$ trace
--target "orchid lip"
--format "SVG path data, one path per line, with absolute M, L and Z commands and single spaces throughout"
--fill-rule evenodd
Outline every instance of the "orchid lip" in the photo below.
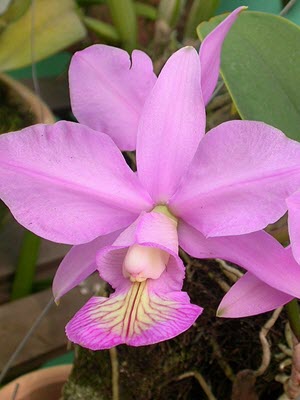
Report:
M 182 292 L 157 293 L 153 288 L 153 282 L 149 280 L 142 282 L 137 282 L 130 284 L 108 298 L 94 297 L 79 311 L 66 327 L 67 334 L 70 340 L 83 346 L 95 350 L 107 349 L 122 343 L 134 346 L 153 344 L 173 337 L 184 331 L 190 327 L 202 311 L 201 307 L 190 304 L 187 296 Z
M 66 330 L 70 340 L 83 346 L 95 350 L 110 348 L 122 343 L 135 346 L 151 344 L 174 337 L 191 326 L 201 312 L 203 308 L 191 304 L 187 294 L 181 291 L 184 277 L 184 266 L 178 255 L 177 220 L 168 216 L 168 207 L 160 204 L 153 212 L 144 212 L 127 230 L 122 232 L 110 246 L 105 246 L 96 256 L 97 266 L 101 277 L 112 286 L 115 292 L 108 297 L 93 297 L 76 315 L 68 325 Z
M 147 278 L 137 275 L 136 276 L 132 275 L 131 274 L 129 278 L 132 283 L 138 282 L 139 283 L 143 282 L 147 280 Z

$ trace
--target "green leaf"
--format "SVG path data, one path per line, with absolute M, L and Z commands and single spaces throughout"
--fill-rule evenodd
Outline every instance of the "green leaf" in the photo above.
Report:
M 31 45 L 32 41 L 32 19 L 35 21 L 33 41 L 34 53 L 34 61 L 38 61 L 57 52 L 81 39 L 85 36 L 85 29 L 76 12 L 73 0 L 35 0 L 34 5 L 34 19 L 32 16 L 32 5 L 23 16 L 6 28 L 0 36 L 0 71 L 16 69 L 32 63 Z
M 107 4 L 109 8 L 115 27 L 117 30 L 121 39 L 124 49 L 130 52 L 137 47 L 137 21 L 135 9 L 134 5 L 132 0 L 107 0 Z
M 155 21 L 157 18 L 158 13 L 156 8 L 148 4 L 146 4 L 138 1 L 134 3 L 135 10 L 137 15 L 147 18 L 147 19 Z
M 5 21 L 8 24 L 15 21 L 21 17 L 28 9 L 31 3 L 31 0 L 21 0 L 23 1 L 17 0 L 13 0 L 12 2 L 11 0 L 9 7 L 5 13 L 1 15 L 1 20 Z
M 76 0 L 76 2 L 79 6 L 86 7 L 90 6 L 91 5 L 97 5 L 106 3 L 106 0 Z
M 184 36 L 188 38 L 192 38 L 196 37 L 196 29 L 198 25 L 202 22 L 207 20 L 213 16 L 215 12 L 219 5 L 220 0 L 194 0 L 194 1 L 190 10 L 187 21 L 185 30 L 185 34 Z
M 280 129 L 290 137 L 300 142 L 300 30 L 298 26 L 281 17 L 259 12 L 250 12 L 246 11 L 241 14 L 231 29 L 223 45 L 221 69 L 222 76 L 242 119 L 257 120 L 268 123 Z M 197 31 L 201 40 L 223 20 L 224 16 L 219 16 L 210 21 L 200 24 Z
M 88 29 L 92 30 L 94 32 L 100 37 L 106 40 L 107 40 L 111 43 L 117 43 L 121 40 L 120 39 L 119 35 L 116 29 L 111 25 L 103 22 L 94 18 L 83 16 L 82 19 Z
M 11 297 L 12 301 L 22 297 L 23 297 L 31 293 L 36 269 L 37 258 L 39 253 L 39 249 L 41 240 L 40 238 L 29 231 L 25 230 L 21 247 L 16 268 L 13 285 Z

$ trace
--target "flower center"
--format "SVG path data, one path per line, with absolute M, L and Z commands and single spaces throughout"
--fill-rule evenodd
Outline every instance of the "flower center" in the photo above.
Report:
M 170 256 L 168 252 L 156 247 L 137 244 L 130 246 L 124 259 L 122 267 L 123 276 L 130 279 L 131 282 L 143 282 L 149 278 L 154 279 L 158 279 L 164 271 L 168 263 Z M 166 205 L 156 205 L 152 211 L 164 215 L 174 227 L 176 231 L 178 221 L 176 217 L 171 213 Z M 177 232 L 176 234 L 176 241 L 177 239 Z
M 165 251 L 155 247 L 143 246 L 144 245 L 135 244 L 129 248 L 123 262 L 123 274 L 125 278 L 129 278 L 133 282 L 142 282 L 149 278 L 154 279 L 158 279 L 164 271 L 169 260 L 170 255 Z
M 155 212 L 163 214 L 173 221 L 176 225 L 177 227 L 178 221 L 178 220 L 170 211 L 167 206 L 163 204 L 159 204 L 154 207 L 152 211 Z

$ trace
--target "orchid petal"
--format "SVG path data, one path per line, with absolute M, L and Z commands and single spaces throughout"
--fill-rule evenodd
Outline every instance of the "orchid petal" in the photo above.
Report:
M 183 174 L 192 160 L 200 140 L 205 131 L 205 113 L 200 84 L 200 67 L 199 58 L 195 50 L 191 47 L 184 47 L 171 56 L 161 72 L 158 79 L 145 104 L 138 128 L 137 147 L 137 157 L 138 175 L 141 181 L 152 197 L 153 201 L 157 203 L 165 203 L 176 189 Z
M 206 236 L 216 236 L 237 235 L 256 231 L 277 220 L 285 213 L 287 208 L 285 202 L 286 197 L 300 186 L 300 144 L 288 138 L 280 131 L 261 122 L 245 121 L 231 121 L 222 124 L 212 130 L 203 138 L 193 161 L 178 191 L 169 202 L 171 212 L 196 228 Z
M 206 37 L 201 44 L 199 53 L 201 66 L 201 83 L 204 102 L 206 105 L 209 101 L 217 84 L 220 66 L 222 46 L 225 38 L 241 11 L 245 10 L 248 7 L 242 6 L 237 8 L 208 35 Z
M 270 235 L 263 231 L 238 236 L 211 238 L 206 238 L 198 231 L 181 221 L 178 228 L 179 243 L 182 248 L 192 256 L 202 259 L 205 258 L 220 258 L 234 263 L 246 269 L 262 281 L 276 289 L 292 296 L 300 298 L 300 267 L 293 258 L 292 253 L 290 249 L 285 249 Z
M 71 105 L 73 112 L 78 121 L 96 130 L 110 135 L 121 150 L 135 150 L 138 120 L 141 114 L 144 103 L 156 80 L 151 60 L 143 51 L 135 50 L 132 54 L 132 61 L 126 51 L 105 45 L 94 45 L 74 54 L 72 59 L 69 72 Z
M 99 236 L 127 226 L 134 221 L 141 210 L 153 208 L 148 194 L 142 189 L 134 173 L 130 170 L 118 149 L 109 137 L 78 124 L 67 122 L 59 122 L 53 125 L 36 125 L 21 131 L 0 136 L 0 196 L 8 206 L 18 222 L 38 235 L 50 240 L 70 244 L 81 244 L 92 240 Z
M 287 294 L 275 289 L 248 272 L 234 284 L 223 298 L 218 308 L 217 313 L 217 317 L 237 318 L 260 314 L 266 312 L 273 310 L 287 303 L 293 299 L 293 297 Z
M 122 286 L 125 280 L 122 269 L 122 266 L 129 247 L 137 244 L 156 248 L 169 253 L 176 261 L 176 263 L 181 265 L 181 261 L 178 255 L 178 244 L 177 229 L 174 221 L 162 214 L 155 212 L 143 213 L 134 223 L 121 233 L 111 246 L 104 247 L 97 255 L 97 263 L 100 276 L 114 288 Z M 172 271 L 176 269 L 176 274 L 171 276 L 174 282 L 171 290 L 180 290 L 184 277 L 184 267 L 180 268 L 173 266 Z
M 292 248 L 293 254 L 297 262 L 300 264 L 300 191 L 298 191 L 286 199 L 288 210 L 288 222 L 289 232 Z
M 72 247 L 59 266 L 56 272 L 53 283 L 53 294 L 56 302 L 61 298 L 61 297 L 80 283 L 90 275 L 97 269 L 96 258 L 97 253 L 105 246 L 112 244 L 119 235 L 121 231 L 117 231 L 110 234 L 99 237 L 88 243 Z
M 202 311 L 200 307 L 190 304 L 187 294 L 182 292 L 174 292 L 166 293 L 154 290 L 156 281 L 148 280 L 140 283 L 136 282 L 115 293 L 108 298 L 94 297 L 83 307 L 67 325 L 66 332 L 68 337 L 71 341 L 94 350 L 100 350 L 110 348 L 122 343 L 134 346 L 148 345 L 172 338 L 186 330 L 193 324 Z M 160 279 L 166 279 L 167 274 Z

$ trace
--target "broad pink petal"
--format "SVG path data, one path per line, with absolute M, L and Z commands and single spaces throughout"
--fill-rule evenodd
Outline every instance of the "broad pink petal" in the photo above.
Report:
M 249 272 L 248 272 L 236 282 L 223 298 L 217 310 L 217 316 L 221 317 L 234 318 L 244 317 L 248 316 L 255 315 L 273 310 L 287 303 L 293 299 L 293 297 L 287 294 L 275 289 L 262 281 Z
M 205 113 L 200 84 L 200 67 L 199 58 L 195 50 L 191 47 L 184 47 L 171 56 L 165 65 L 152 91 L 145 104 L 138 129 L 137 146 L 137 156 L 138 176 L 156 203 L 165 203 L 176 189 L 183 174 L 192 160 L 200 140 L 205 131 Z
M 287 138 L 281 131 L 263 123 L 251 121 L 231 121 L 222 124 L 212 130 L 202 139 L 197 152 L 188 172 L 182 181 L 182 185 L 169 203 L 171 211 L 199 230 L 206 236 L 222 236 L 243 234 L 259 230 L 279 219 L 286 211 L 287 207 L 284 200 L 300 186 L 300 143 Z
M 122 343 L 134 346 L 140 346 L 152 344 L 175 337 L 190 327 L 201 313 L 203 308 L 191 304 L 186 293 L 182 292 L 166 292 L 159 290 L 155 291 L 155 282 L 167 279 L 167 272 L 159 280 L 148 280 L 140 283 L 136 282 L 119 290 L 108 298 L 94 297 L 79 311 L 66 327 L 67 336 L 71 341 L 93 350 L 100 350 L 110 348 Z
M 206 105 L 209 101 L 217 84 L 219 73 L 221 58 L 221 52 L 223 43 L 225 38 L 239 14 L 242 11 L 248 7 L 243 6 L 236 9 L 223 21 L 204 39 L 200 47 L 199 53 L 201 65 L 201 83 L 204 102 Z
M 0 135 L 0 197 L 6 203 L 17 220 L 28 229 L 49 240 L 71 244 L 81 244 L 92 240 L 99 236 L 127 226 L 134 221 L 141 211 L 152 207 L 151 201 L 148 195 L 141 187 L 136 176 L 127 165 L 120 152 L 109 137 L 79 124 L 67 122 L 59 122 L 53 125 L 36 125 L 18 132 Z
M 107 246 L 100 250 L 97 256 L 97 263 L 100 276 L 114 288 L 120 287 L 126 279 L 124 277 L 122 267 L 126 254 L 130 246 L 137 244 L 145 246 L 154 247 L 165 251 L 171 255 L 170 262 L 174 258 L 175 264 L 182 265 L 178 253 L 178 239 L 176 226 L 173 221 L 164 215 L 156 212 L 143 213 L 134 223 L 121 233 L 111 246 Z M 173 265 L 172 271 L 176 269 L 176 273 L 173 277 L 175 283 L 172 290 L 181 290 L 184 274 L 184 267 L 178 268 Z
M 300 191 L 297 191 L 286 200 L 288 208 L 288 223 L 290 239 L 293 253 L 296 260 L 300 265 Z
M 246 269 L 262 281 L 276 289 L 292 296 L 300 298 L 300 267 L 293 258 L 292 253 L 290 249 L 285 249 L 270 235 L 263 231 L 237 236 L 233 236 L 213 238 L 206 238 L 199 232 L 183 222 L 178 225 L 179 245 L 193 257 L 201 258 L 220 258 L 235 263 Z
M 53 294 L 56 302 L 65 294 L 80 283 L 90 275 L 97 269 L 96 258 L 97 253 L 105 246 L 112 244 L 122 231 L 117 231 L 106 235 L 102 236 L 95 239 L 91 242 L 72 247 L 59 266 L 56 272 L 53 282 Z
M 103 45 L 94 45 L 74 54 L 72 59 L 69 72 L 70 92 L 73 113 L 80 122 L 96 130 L 109 134 L 121 150 L 134 150 L 136 146 L 137 127 L 144 103 L 156 80 L 151 60 L 143 51 L 135 50 L 132 54 L 132 60 L 127 52 L 121 49 Z

